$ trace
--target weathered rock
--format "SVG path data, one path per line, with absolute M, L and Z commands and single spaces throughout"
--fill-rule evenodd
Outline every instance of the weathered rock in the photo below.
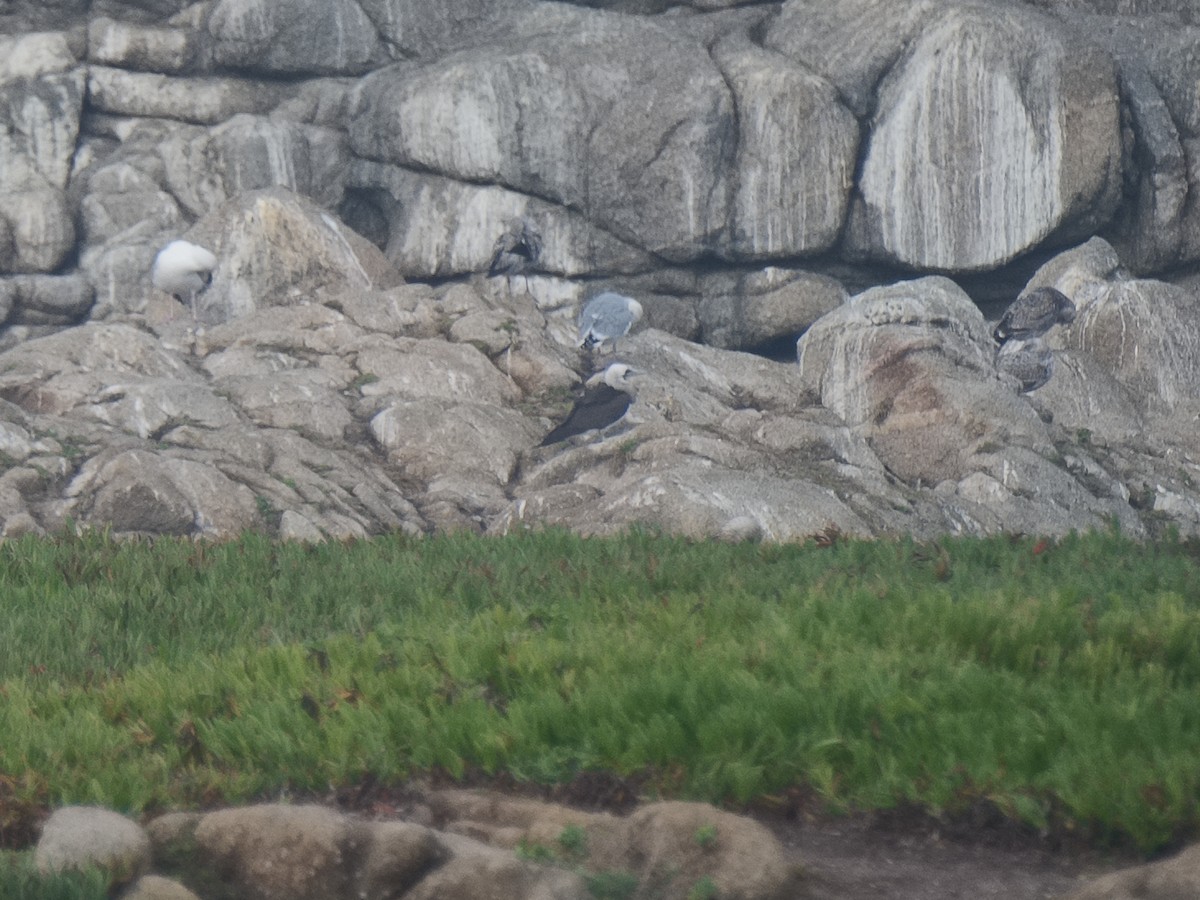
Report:
M 906 45 L 910 44 L 926 23 L 946 5 L 942 0 L 917 0 L 898 5 L 885 0 L 852 0 L 831 4 L 818 0 L 786 0 L 778 17 L 771 22 L 765 36 L 766 46 L 804 64 L 830 81 L 853 113 L 863 120 L 875 110 L 876 90 L 884 74 L 894 66 Z
M 149 27 L 99 16 L 88 23 L 88 59 L 93 63 L 129 70 L 173 74 L 185 72 L 195 64 L 200 53 L 199 42 L 192 30 L 180 28 Z
M 60 276 L 44 275 L 17 275 L 1 280 L 11 287 L 12 307 L 7 319 L 13 323 L 32 325 L 65 325 L 77 323 L 86 316 L 94 301 L 94 290 L 91 284 L 78 273 Z
M 1189 168 L 1187 152 L 1175 125 L 1172 114 L 1150 76 L 1135 62 L 1121 68 L 1121 86 L 1132 125 L 1132 157 L 1145 159 L 1145 165 L 1128 166 L 1126 170 L 1126 188 L 1134 197 L 1120 208 L 1108 233 L 1135 269 L 1148 270 L 1179 264 L 1189 258 L 1188 224 L 1194 221 L 1194 204 L 1189 202 Z
M 1100 877 L 1079 890 L 1070 894 L 1066 900 L 1184 900 L 1200 895 L 1200 847 L 1194 846 L 1169 859 L 1123 870 Z
M 434 867 L 443 862 L 448 855 L 444 846 L 433 831 L 421 825 L 409 822 L 378 822 L 370 824 L 366 849 L 356 875 L 358 896 L 372 898 L 399 897 L 414 885 Z
M 456 868 L 469 870 L 471 862 L 491 852 L 488 862 L 507 882 L 519 883 L 532 893 L 520 890 L 506 896 L 536 896 L 539 883 L 554 884 L 562 874 L 521 863 L 511 854 L 502 854 L 513 866 L 497 865 L 499 853 L 480 845 L 437 834 L 424 826 L 407 822 L 361 822 L 320 806 L 260 805 L 188 817 L 172 816 L 150 823 L 158 863 L 205 897 L 278 898 L 323 900 L 333 897 L 408 897 L 408 890 L 424 891 L 428 881 L 461 881 L 464 873 L 454 871 L 457 856 L 467 859 Z M 475 875 L 475 884 L 486 884 L 487 865 Z M 521 871 L 517 882 L 509 870 L 515 867 Z M 425 896 L 443 896 L 436 887 Z
M 721 348 L 770 353 L 777 343 L 789 358 L 794 350 L 796 339 L 814 322 L 846 301 L 846 291 L 836 280 L 801 271 L 770 267 L 729 284 L 727 279 L 710 279 L 698 310 L 704 343 Z
M 494 795 L 488 792 L 450 790 L 437 792 L 429 798 L 434 815 L 448 830 L 476 836 L 499 848 L 538 847 L 550 856 L 590 872 L 623 872 L 635 877 L 638 896 L 649 895 L 673 898 L 696 896 L 697 886 L 707 879 L 720 897 L 769 899 L 801 896 L 801 873 L 787 861 L 779 841 L 766 828 L 753 820 L 722 811 L 708 804 L 672 802 L 646 804 L 627 817 L 585 812 L 557 805 Z
M 574 825 L 583 828 L 591 834 L 601 831 L 608 832 L 621 829 L 623 819 L 608 813 L 586 812 L 569 807 L 511 796 L 490 791 L 455 789 L 444 789 L 431 793 L 428 798 L 430 809 L 436 821 L 452 832 L 469 835 L 494 846 L 517 848 L 522 841 L 554 847 L 564 828 Z
M 198 534 L 232 534 L 255 527 L 261 521 L 249 490 L 234 483 L 213 469 L 187 460 L 135 450 L 100 453 L 86 463 L 66 491 L 67 500 L 61 512 L 79 519 L 89 518 L 107 523 L 117 532 L 138 532 L 175 535 Z
M 931 19 L 911 50 L 885 78 L 858 185 L 862 200 L 853 206 L 848 234 L 850 249 L 868 257 L 920 268 L 967 271 L 996 267 L 1035 246 L 1054 233 L 1082 237 L 1109 220 L 1119 199 L 1120 140 L 1117 92 L 1111 58 L 1074 38 L 1069 31 L 1029 10 L 955 6 Z M 979 128 L 971 110 L 992 109 L 988 129 Z
M 512 219 L 524 215 L 536 221 L 544 242 L 537 268 L 571 277 L 591 272 L 624 272 L 650 268 L 653 263 L 650 255 L 594 226 L 583 215 L 499 186 L 481 186 L 379 163 L 356 161 L 350 172 L 349 183 L 375 197 L 380 211 L 387 219 L 386 254 L 404 276 L 420 278 L 486 271 L 492 255 L 495 241 Z
M 228 376 L 217 379 L 213 386 L 260 426 L 271 428 L 294 429 L 303 436 L 318 443 L 341 443 L 353 419 L 341 401 L 340 392 L 347 384 L 336 375 L 310 367 L 301 369 L 280 371 L 269 375 Z
M 848 533 L 870 533 L 871 527 L 847 501 L 848 495 L 829 487 L 841 480 L 830 460 L 849 460 L 851 440 L 790 426 L 814 402 L 794 366 L 693 345 L 651 330 L 635 335 L 622 345 L 621 358 L 643 373 L 638 380 L 635 400 L 623 419 L 601 435 L 585 435 L 560 447 L 534 451 L 523 469 L 514 504 L 495 527 L 509 528 L 547 522 L 588 533 L 610 533 L 637 524 L 661 523 L 670 530 L 700 538 L 720 533 L 732 519 L 752 517 L 770 540 L 794 540 L 834 526 Z M 857 461 L 870 467 L 872 455 L 864 448 Z M 825 440 L 844 445 L 835 451 Z
M 122 897 L 126 900 L 201 900 L 196 895 L 177 881 L 159 876 L 153 875 L 146 875 L 139 879 Z
M 165 118 L 194 123 L 213 124 L 228 120 L 238 113 L 265 113 L 290 94 L 289 88 L 277 84 L 234 78 L 173 77 L 156 73 L 133 72 L 93 64 L 88 73 L 88 94 L 90 103 L 98 111 L 119 115 Z
M 286 897 L 303 900 L 353 896 L 351 861 L 357 859 L 367 838 L 364 828 L 332 810 L 316 806 L 262 805 L 214 811 L 202 817 L 192 834 L 196 857 L 192 865 L 211 867 L 240 896 L 252 900 Z
M 53 272 L 63 262 L 74 245 L 75 235 L 73 220 L 64 193 L 50 186 L 29 190 L 11 191 L 0 193 L 0 236 L 7 234 L 6 246 L 0 244 L 0 271 L 15 272 Z
M 1031 409 L 994 379 L 993 343 L 980 312 L 949 280 L 929 279 L 867 291 L 818 321 L 798 342 L 800 375 L 826 406 L 853 428 L 862 429 L 883 461 L 907 479 L 931 482 L 964 476 L 969 469 L 963 462 L 977 444 L 994 439 L 996 430 L 1021 428 L 1027 440 L 1050 446 L 1044 426 Z
M 110 884 L 119 885 L 132 881 L 146 871 L 150 862 L 150 841 L 143 829 L 130 819 L 105 809 L 90 807 L 70 806 L 55 810 L 45 822 L 35 852 L 35 862 L 42 871 L 60 871 L 93 867 L 101 868 L 109 874 Z
M 0 149 L 0 193 L 28 190 L 31 172 L 47 186 L 61 191 L 66 188 L 78 139 L 85 84 L 84 69 L 75 67 L 75 58 L 63 34 L 33 34 L 12 38 L 0 36 L 0 123 L 6 138 Z
M 751 820 L 698 803 L 665 802 L 646 805 L 630 816 L 626 828 L 624 853 L 611 861 L 611 867 L 634 871 L 643 883 L 659 885 L 663 898 L 693 898 L 698 885 L 706 880 L 716 887 L 716 896 L 740 900 L 774 900 L 797 896 L 800 886 L 800 872 L 789 865 L 777 840 L 764 826 Z M 601 857 L 595 861 L 606 869 L 609 861 Z
M 71 410 L 105 385 L 115 372 L 127 378 L 131 372 L 150 377 L 176 377 L 186 372 L 186 363 L 162 348 L 151 336 L 126 325 L 102 325 L 90 324 L 20 345 L 6 354 L 7 370 L 0 377 L 0 394 L 30 412 L 58 414 Z
M 0 83 L 15 79 L 37 78 L 43 75 L 64 72 L 73 68 L 78 60 L 65 33 L 51 31 L 44 31 L 25 34 L 0 34 Z M 33 135 L 23 135 L 27 139 Z
M 352 147 L 360 156 L 428 170 L 466 181 L 492 181 L 584 210 L 593 223 L 623 240 L 671 259 L 693 259 L 713 243 L 726 217 L 726 175 L 734 130 L 731 101 L 725 81 L 700 47 L 648 21 L 563 9 L 550 16 L 540 9 L 514 12 L 508 28 L 523 37 L 518 43 L 490 45 L 419 68 L 406 64 L 378 71 L 364 79 L 359 109 L 350 126 Z
M 342 179 L 349 161 L 344 137 L 330 129 L 270 120 L 266 118 L 240 114 L 213 128 L 178 128 L 161 146 L 168 188 L 181 204 L 193 216 L 201 216 L 242 193 L 263 188 L 279 187 L 305 195 L 324 207 L 336 207 L 342 198 Z
M 357 348 L 355 367 L 363 374 L 373 379 L 360 388 L 361 395 L 368 399 L 434 400 L 446 404 L 473 402 L 494 406 L 511 405 L 521 397 L 521 391 L 508 379 L 472 344 L 451 344 L 441 340 L 418 340 L 401 338 L 393 341 L 366 341 Z
M 263 307 L 307 302 L 321 287 L 332 286 L 344 290 L 391 287 L 399 278 L 376 248 L 349 230 L 329 214 L 280 187 L 243 194 L 213 212 L 203 220 L 195 231 L 197 241 L 212 248 L 219 260 L 211 285 L 196 299 L 199 320 L 212 323 L 228 321 Z
M 387 453 L 390 461 L 410 477 L 426 482 L 454 473 L 470 473 L 486 482 L 505 486 L 515 473 L 519 452 L 533 443 L 538 434 L 536 428 L 517 412 L 498 408 L 488 403 L 462 402 L 448 408 L 443 400 L 423 399 L 393 402 L 370 420 L 371 435 Z
M 1068 346 L 1093 360 L 1128 391 L 1134 404 L 1145 410 L 1169 414 L 1184 401 L 1194 398 L 1196 385 L 1200 382 L 1200 307 L 1191 296 L 1169 284 L 1146 280 L 1117 282 L 1080 299 L 1076 321 L 1071 327 Z
M 445 897 L 461 898 L 465 900 L 486 900 L 493 897 L 522 897 L 531 900 L 585 900 L 592 896 L 580 875 L 562 869 L 540 866 L 518 859 L 511 852 L 496 849 L 464 837 L 448 834 L 441 837 L 441 842 L 450 854 L 450 859 L 424 879 L 405 896 L 410 900 L 434 900 Z
M 240 70 L 273 73 L 351 74 L 364 72 L 386 59 L 376 29 L 356 0 L 217 0 L 207 21 L 207 28 L 214 41 L 213 53 L 216 63 Z
M 867 291 L 818 321 L 797 343 L 801 377 L 852 430 L 864 437 L 887 468 L 907 481 L 941 486 L 938 491 L 953 492 L 981 508 L 957 510 L 956 515 L 976 522 L 972 529 L 992 531 L 996 509 L 1003 509 L 1002 516 L 1035 517 L 1044 529 L 1068 530 L 1086 520 L 1097 527 L 1114 514 L 1137 530 L 1119 492 L 1108 490 L 1095 498 L 1058 464 L 1053 433 L 1029 403 L 995 374 L 993 342 L 976 307 L 948 280 L 934 278 Z M 989 477 L 981 483 L 976 473 Z
M 442 54 L 450 47 L 470 46 L 495 33 L 516 10 L 539 5 L 528 0 L 444 0 L 432 6 L 421 0 L 358 0 L 359 4 L 375 25 L 384 41 L 388 43 L 399 58 L 432 57 Z
M 97 245 L 119 238 L 125 238 L 126 245 L 135 233 L 159 234 L 171 230 L 182 230 L 183 216 L 178 201 L 162 185 L 132 163 L 121 159 L 94 169 L 87 178 L 87 193 L 81 201 L 81 214 L 84 238 L 88 244 Z
M 840 234 L 849 198 L 858 147 L 858 126 L 852 115 L 839 103 L 831 84 L 781 55 L 752 46 L 747 39 L 719 43 L 714 57 L 732 89 L 737 113 L 738 141 L 734 171 L 736 180 L 724 252 L 736 258 L 763 258 L 800 255 L 829 249 Z

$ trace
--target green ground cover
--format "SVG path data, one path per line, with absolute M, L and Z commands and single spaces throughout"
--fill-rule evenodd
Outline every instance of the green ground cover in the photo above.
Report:
M 255 535 L 217 546 L 178 541 L 116 542 L 99 535 L 43 540 L 24 538 L 0 546 L 0 836 L 31 809 L 81 801 L 129 811 L 230 802 L 351 783 L 365 776 L 397 780 L 426 771 L 504 773 L 548 783 L 594 769 L 635 776 L 661 794 L 737 804 L 801 787 L 833 809 L 884 808 L 906 801 L 950 813 L 985 801 L 1031 826 L 1075 829 L 1101 841 L 1130 838 L 1149 851 L 1196 831 L 1200 793 L 1200 545 L 1171 539 L 1146 546 L 1112 533 L 1043 540 L 846 541 L 798 546 L 702 544 L 640 532 L 603 541 L 552 532 L 508 537 L 384 538 L 345 545 L 281 545 Z
M 108 875 L 100 870 L 74 871 L 52 874 L 43 874 L 37 870 L 29 853 L 16 853 L 0 851 L 0 896 L 7 900 L 108 900 Z

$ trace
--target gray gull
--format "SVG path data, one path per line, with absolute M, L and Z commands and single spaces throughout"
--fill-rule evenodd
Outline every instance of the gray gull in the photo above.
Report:
M 585 304 L 580 314 L 578 336 L 578 346 L 590 348 L 611 341 L 615 353 L 618 339 L 626 335 L 643 314 L 643 308 L 639 302 L 629 297 L 612 292 L 604 292 L 597 295 Z

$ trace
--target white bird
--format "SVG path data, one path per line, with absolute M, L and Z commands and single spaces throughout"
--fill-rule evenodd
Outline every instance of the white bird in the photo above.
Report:
M 1038 337 L 1027 339 L 1018 339 L 1006 341 L 997 351 L 996 366 L 1000 372 L 1013 376 L 1021 385 L 1021 393 L 1029 393 L 1045 385 L 1052 377 L 1054 366 L 1053 354 L 1049 347 Z
M 993 338 L 1001 344 L 1010 339 L 1022 340 L 1041 336 L 1057 323 L 1068 324 L 1074 320 L 1076 313 L 1075 304 L 1065 295 L 1052 287 L 1039 287 L 1018 297 L 1007 309 L 993 331 Z
M 584 392 L 565 419 L 544 437 L 539 446 L 546 446 L 589 431 L 606 427 L 620 420 L 626 413 L 632 401 L 631 389 L 628 379 L 638 373 L 625 363 L 612 363 L 601 373 L 594 375 L 586 382 Z
M 585 304 L 579 317 L 578 346 L 590 348 L 611 342 L 615 353 L 618 339 L 626 335 L 634 324 L 642 318 L 643 308 L 640 303 L 632 298 L 612 292 L 604 292 L 597 295 Z
M 151 271 L 152 285 L 188 304 L 195 320 L 196 314 L 195 297 L 210 284 L 217 260 L 213 253 L 203 247 L 181 240 L 175 240 L 163 247 L 156 256 Z

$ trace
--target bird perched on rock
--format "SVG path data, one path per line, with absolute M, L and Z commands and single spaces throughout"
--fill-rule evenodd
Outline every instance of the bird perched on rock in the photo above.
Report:
M 640 303 L 632 298 L 612 292 L 604 292 L 595 296 L 584 305 L 580 314 L 578 334 L 578 346 L 590 349 L 611 341 L 615 353 L 618 339 L 626 335 L 634 324 L 642 318 L 643 309 Z
M 531 219 L 523 216 L 512 219 L 507 229 L 495 242 L 491 261 L 488 272 L 489 276 L 504 275 L 509 278 L 516 275 L 524 276 L 526 289 L 528 293 L 528 274 L 539 261 L 542 250 L 542 239 L 539 231 Z
M 1045 385 L 1053 375 L 1054 363 L 1053 355 L 1049 347 L 1038 337 L 1026 339 L 1015 339 L 1007 341 L 997 350 L 996 365 L 998 371 L 1012 376 L 1021 383 L 1021 393 L 1029 393 Z
M 586 382 L 584 392 L 564 421 L 548 433 L 539 445 L 546 446 L 589 431 L 606 427 L 620 420 L 626 413 L 632 401 L 632 387 L 627 380 L 638 373 L 625 363 L 612 363 L 601 373 L 594 375 Z
M 174 240 L 161 249 L 156 256 L 151 271 L 152 284 L 157 288 L 176 297 L 181 302 L 187 303 L 192 311 L 193 319 L 197 317 L 195 297 L 210 284 L 217 260 L 213 253 L 201 246 L 182 240 Z
M 993 339 L 1002 344 L 1011 339 L 1021 340 L 1041 336 L 1057 323 L 1068 324 L 1075 318 L 1076 308 L 1068 297 L 1054 288 L 1040 287 L 1019 296 L 1007 309 L 993 330 Z

